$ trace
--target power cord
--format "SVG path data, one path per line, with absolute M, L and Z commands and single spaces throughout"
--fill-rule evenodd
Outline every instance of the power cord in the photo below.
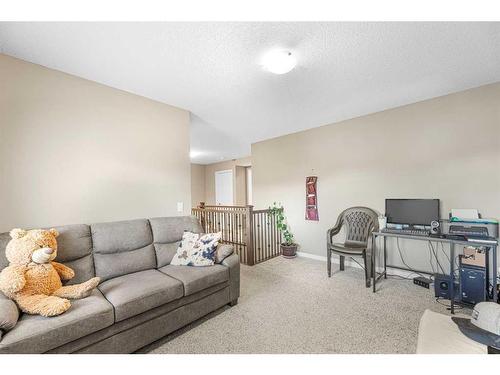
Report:
M 409 280 L 413 279 L 412 275 L 415 274 L 420 275 L 420 274 L 415 272 L 411 272 L 407 277 L 404 277 L 399 275 L 391 274 L 387 274 L 387 277 L 389 277 L 402 280 Z M 358 262 L 355 258 L 351 257 L 349 258 L 354 261 L 356 263 L 364 270 L 365 270 L 365 267 Z
M 399 238 L 397 237 L 396 236 L 397 247 L 402 263 L 413 273 L 423 277 L 425 277 L 424 275 L 414 270 L 406 263 L 402 254 L 402 253 L 399 242 Z
M 436 259 L 437 266 L 441 271 L 444 275 L 445 273 L 445 272 L 439 261 L 437 253 L 437 251 L 434 247 L 431 241 L 428 241 L 428 245 L 429 249 L 432 253 L 433 254 L 435 259 Z M 432 266 L 432 261 L 431 263 L 431 268 Z M 433 270 L 434 272 L 434 269 Z
M 449 263 L 450 258 L 444 249 L 443 243 L 440 243 L 441 246 L 439 247 L 439 243 L 437 243 L 435 248 L 431 241 L 428 241 L 429 255 L 429 261 L 433 274 L 436 270 L 432 262 L 432 254 L 436 260 L 436 265 L 443 274 L 447 274 L 446 273 L 438 258 L 438 247 L 446 257 Z M 399 240 L 400 239 L 396 237 L 397 248 L 401 261 L 407 268 L 411 273 L 407 277 L 403 277 L 398 275 L 391 274 L 387 274 L 388 277 L 392 277 L 407 280 L 412 278 L 411 275 L 415 274 L 424 277 L 428 277 L 413 269 L 407 264 L 405 260 L 400 246 Z M 459 259 L 459 255 L 455 257 L 455 263 L 458 269 L 459 265 L 458 260 Z M 364 267 L 352 257 L 350 258 L 357 263 L 360 267 L 364 269 Z M 433 276 L 431 275 L 429 277 L 433 282 Z M 457 268 L 454 273 L 458 272 Z
M 454 260 L 456 262 L 454 262 L 456 266 L 457 269 L 454 270 L 454 275 L 456 276 L 457 273 L 459 273 L 459 264 L 458 260 L 460 256 L 461 255 L 457 255 Z M 441 244 L 440 248 L 442 253 L 445 255 L 448 261 L 449 264 L 452 261 L 444 249 L 444 246 L 442 242 L 439 244 Z M 447 273 L 443 271 L 443 274 L 445 274 Z
M 428 247 L 429 253 L 429 261 L 433 275 L 434 274 L 436 273 L 433 265 L 432 260 L 433 254 L 431 249 L 429 245 Z
M 399 243 L 399 239 L 397 238 L 396 237 L 397 242 L 397 246 L 401 261 L 406 266 L 410 272 L 406 277 L 394 274 L 387 274 L 387 277 L 390 277 L 395 279 L 404 280 L 409 280 L 413 279 L 413 275 L 417 275 L 420 276 L 425 277 L 423 274 L 418 272 L 414 270 L 405 262 Z M 356 260 L 351 257 L 358 265 L 364 269 Z M 433 268 L 432 264 L 431 263 L 431 268 Z M 430 278 L 431 278 L 432 281 L 432 275 Z
M 450 262 L 450 258 L 444 249 L 444 246 L 442 242 L 440 243 L 441 245 L 440 247 L 442 252 L 446 257 L 448 261 L 448 263 Z

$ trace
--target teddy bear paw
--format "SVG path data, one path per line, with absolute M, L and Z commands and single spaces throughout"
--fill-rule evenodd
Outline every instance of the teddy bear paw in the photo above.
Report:
M 69 309 L 71 305 L 70 301 L 68 299 L 52 296 L 47 297 L 42 306 L 40 306 L 40 315 L 48 317 L 60 315 Z
M 91 295 L 92 292 L 99 283 L 100 282 L 100 278 L 99 277 L 95 277 L 91 279 L 83 283 L 82 282 L 82 287 L 83 287 L 80 294 L 80 298 L 85 298 Z
M 84 283 L 85 287 L 86 290 L 89 291 L 93 290 L 96 286 L 97 287 L 100 281 L 100 279 L 99 277 L 95 277 L 89 280 Z

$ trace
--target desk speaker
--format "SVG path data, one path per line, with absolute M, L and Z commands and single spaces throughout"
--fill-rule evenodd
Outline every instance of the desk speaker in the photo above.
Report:
M 432 221 L 431 224 L 430 233 L 435 235 L 440 233 L 440 225 L 439 221 Z
M 451 293 L 450 289 L 451 285 L 451 277 L 448 275 L 438 274 L 434 274 L 434 285 L 435 297 L 439 297 L 444 299 L 451 300 Z M 455 301 L 460 301 L 460 290 L 459 283 L 455 282 L 454 287 Z

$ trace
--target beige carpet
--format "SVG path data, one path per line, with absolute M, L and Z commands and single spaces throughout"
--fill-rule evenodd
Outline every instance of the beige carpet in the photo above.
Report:
M 412 280 L 388 279 L 380 283 L 376 294 L 364 286 L 364 273 L 361 269 L 348 268 L 343 272 L 338 271 L 338 265 L 334 265 L 335 273 L 328 279 L 326 272 L 326 263 L 304 258 L 289 260 L 279 257 L 253 267 L 241 266 L 241 295 L 238 306 L 225 307 L 194 323 L 142 349 L 141 353 L 414 353 L 416 348 L 418 323 L 423 312 L 427 308 L 448 314 L 445 307 L 435 302 L 432 291 L 413 285 Z

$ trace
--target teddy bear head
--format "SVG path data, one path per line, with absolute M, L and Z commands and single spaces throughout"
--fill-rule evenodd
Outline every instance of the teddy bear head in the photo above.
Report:
M 55 229 L 45 230 L 40 229 L 26 230 L 17 228 L 10 231 L 11 239 L 7 245 L 6 250 L 6 256 L 10 263 L 16 265 L 26 265 L 33 262 L 35 263 L 42 264 L 47 263 L 55 259 L 57 255 L 57 243 L 56 238 L 59 234 Z

